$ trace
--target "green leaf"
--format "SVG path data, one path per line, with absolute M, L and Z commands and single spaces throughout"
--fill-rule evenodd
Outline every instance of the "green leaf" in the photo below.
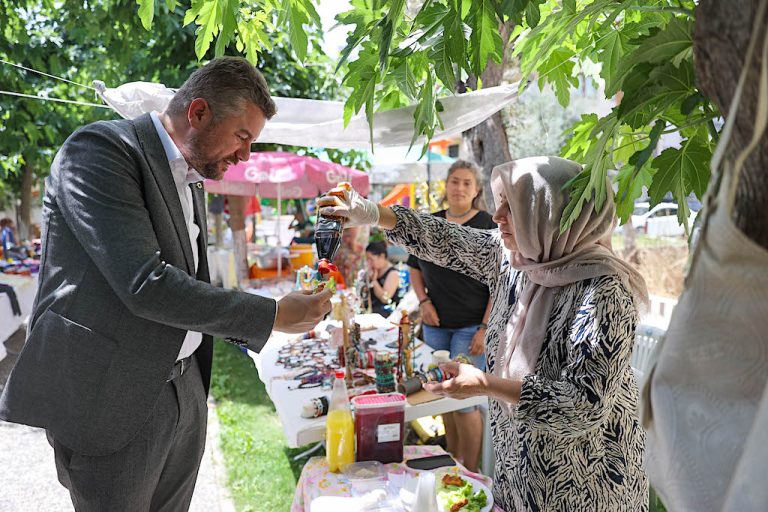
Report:
M 680 111 L 683 115 L 687 115 L 691 114 L 696 107 L 704 101 L 704 98 L 700 91 L 697 91 L 684 100 L 681 105 Z
M 529 27 L 534 28 L 539 24 L 541 18 L 540 9 L 537 0 L 530 0 L 525 10 L 525 14 L 526 22 Z
M 239 0 L 229 0 L 228 4 L 224 5 L 223 10 L 223 19 L 220 32 L 217 37 L 215 48 L 215 56 L 218 57 L 223 56 L 226 48 L 232 38 L 237 27 L 237 20 L 235 16 L 235 12 L 239 6 Z
M 618 192 L 616 197 L 617 209 L 616 208 L 617 215 L 621 220 L 621 224 L 625 223 L 630 219 L 634 209 L 634 204 L 636 199 L 641 196 L 643 188 L 649 187 L 656 170 L 649 165 L 644 165 L 638 170 L 633 166 L 629 165 L 625 165 L 619 172 L 617 176 Z
M 434 63 L 435 72 L 440 80 L 447 89 L 454 90 L 457 80 L 452 61 L 450 56 L 444 38 L 432 50 L 429 55 Z
M 645 63 L 638 65 L 632 74 L 628 76 L 624 84 L 624 96 L 618 110 L 619 118 L 633 128 L 639 128 L 651 124 L 659 115 L 675 106 L 674 111 L 679 112 L 679 105 L 696 90 L 694 73 L 691 62 L 687 62 L 683 65 L 676 67 L 670 63 L 658 66 Z
M 573 58 L 573 53 L 565 48 L 559 48 L 552 52 L 548 59 L 540 65 L 539 70 L 541 74 L 538 83 L 541 90 L 546 81 L 551 83 L 559 103 L 564 107 L 568 107 L 571 87 L 578 87 L 578 79 L 573 73 L 574 63 L 571 59 Z
M 569 14 L 574 14 L 576 11 L 576 0 L 563 0 L 562 4 L 564 12 L 568 13 Z
M 467 59 L 466 54 L 466 40 L 472 33 L 465 33 L 464 26 L 461 17 L 460 12 L 451 10 L 448 11 L 443 19 L 443 36 L 445 43 L 446 56 L 461 68 Z
M 386 73 L 389 61 L 389 52 L 395 28 L 399 25 L 405 5 L 405 0 L 394 0 L 391 4 L 386 16 L 382 20 L 380 24 L 382 29 L 380 38 L 378 42 L 379 46 L 379 61 L 381 72 Z
M 409 147 L 409 151 L 419 136 L 425 134 L 429 140 L 434 130 L 435 110 L 434 87 L 434 81 L 431 73 L 428 73 L 426 82 L 421 91 L 419 101 L 414 111 L 415 129 Z
M 625 77 L 631 73 L 638 64 L 645 63 L 670 63 L 677 68 L 684 62 L 692 62 L 692 38 L 693 20 L 674 17 L 665 27 L 651 31 L 651 35 L 639 38 L 633 42 L 638 42 L 639 46 L 626 55 L 616 76 L 610 85 L 606 84 L 606 95 L 613 95 L 621 88 Z
M 689 213 L 686 198 L 692 192 L 702 199 L 710 176 L 709 163 L 711 156 L 711 149 L 696 139 L 688 139 L 683 141 L 680 148 L 670 148 L 666 149 L 652 161 L 652 165 L 657 171 L 648 190 L 652 205 L 659 204 L 668 192 L 672 192 L 673 196 L 678 201 L 678 219 L 682 225 L 686 223 Z
M 666 123 L 662 120 L 658 120 L 654 125 L 650 132 L 648 145 L 643 149 L 633 154 L 628 163 L 636 169 L 642 168 L 650 159 L 655 150 L 662 133 L 666 126 Z
M 562 134 L 567 138 L 566 142 L 561 151 L 561 156 L 578 161 L 583 161 L 592 143 L 592 139 L 591 135 L 598 121 L 598 114 L 583 114 L 580 119 Z
M 572 180 L 570 200 L 560 221 L 561 232 L 566 231 L 579 216 L 585 203 L 593 200 L 594 209 L 601 210 L 607 199 L 607 173 L 613 166 L 609 148 L 619 126 L 619 122 L 616 117 L 615 108 L 610 114 L 598 120 L 590 133 L 590 137 L 596 140 L 591 143 L 584 159 L 585 163 L 583 172 L 576 179 Z M 588 177 L 588 181 L 584 186 L 582 174 Z
M 403 94 L 412 99 L 416 97 L 416 79 L 409 63 L 409 59 L 402 59 L 392 72 L 398 87 Z
M 210 47 L 212 41 L 219 29 L 219 25 L 221 17 L 221 10 L 219 0 L 206 0 L 200 5 L 195 22 L 199 25 L 197 31 L 197 37 L 195 43 L 195 50 L 198 60 L 202 60 Z
M 306 58 L 307 54 L 308 38 L 304 26 L 309 21 L 304 11 L 300 8 L 298 4 L 291 3 L 289 11 L 289 38 L 293 49 L 299 61 L 303 62 Z
M 379 25 L 381 28 L 381 35 L 379 41 L 379 64 L 382 74 L 386 73 L 389 63 L 389 52 L 393 34 L 393 26 L 391 20 L 387 18 L 383 18 Z
M 503 46 L 499 32 L 498 21 L 491 0 L 477 0 L 474 10 L 471 15 L 471 22 L 472 32 L 470 38 L 471 49 L 470 59 L 473 71 L 478 78 L 485 69 L 488 59 L 491 58 L 496 62 L 501 62 L 501 51 Z
M 178 4 L 177 0 L 165 0 L 166 6 L 169 11 L 172 12 L 175 10 Z
M 147 31 L 151 29 L 154 16 L 154 0 L 136 0 L 139 5 L 138 14 L 140 19 L 143 26 Z
M 606 82 L 606 88 L 614 88 L 613 80 L 620 66 L 622 60 L 629 47 L 625 36 L 622 31 L 615 30 L 610 26 L 608 34 L 596 42 L 595 48 L 598 52 L 599 60 L 602 65 L 600 75 Z

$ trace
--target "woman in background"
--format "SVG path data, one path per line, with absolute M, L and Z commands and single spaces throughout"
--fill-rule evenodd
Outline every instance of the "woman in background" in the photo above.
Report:
M 399 273 L 387 259 L 387 243 L 383 241 L 377 241 L 369 244 L 366 248 L 366 262 L 368 271 L 369 293 L 371 312 L 387 317 L 393 312 L 395 306 L 399 300 L 398 292 L 399 284 Z
M 411 271 L 411 283 L 419 300 L 424 340 L 433 350 L 448 350 L 452 359 L 461 354 L 470 356 L 472 363 L 481 370 L 486 370 L 484 340 L 491 306 L 488 286 L 478 280 L 445 267 L 411 256 L 408 261 Z M 447 208 L 432 215 L 456 224 L 479 229 L 494 229 L 498 228 L 484 208 L 483 194 L 479 178 L 479 170 L 473 163 L 458 159 L 449 167 L 445 188 L 445 201 Z M 472 472 L 478 469 L 483 433 L 483 421 L 481 413 L 477 405 L 442 415 L 445 427 L 448 450 Z

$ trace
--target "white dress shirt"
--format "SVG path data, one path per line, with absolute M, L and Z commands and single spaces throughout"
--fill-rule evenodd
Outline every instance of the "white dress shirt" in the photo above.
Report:
M 197 272 L 199 261 L 198 237 L 200 233 L 200 227 L 194 221 L 193 195 L 189 185 L 203 180 L 202 176 L 189 166 L 161 122 L 157 113 L 153 111 L 150 115 L 166 154 L 183 212 L 193 255 L 195 272 Z M 202 342 L 202 333 L 188 330 L 177 359 L 182 359 L 192 355 Z

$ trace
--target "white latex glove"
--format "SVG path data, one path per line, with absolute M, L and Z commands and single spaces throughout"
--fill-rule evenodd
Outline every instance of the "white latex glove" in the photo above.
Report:
M 362 197 L 347 183 L 340 183 L 339 186 L 331 190 L 324 196 L 317 200 L 317 205 L 321 215 L 333 217 L 341 217 L 345 219 L 344 228 L 350 227 L 370 225 L 377 225 L 379 221 L 379 212 L 377 204 Z

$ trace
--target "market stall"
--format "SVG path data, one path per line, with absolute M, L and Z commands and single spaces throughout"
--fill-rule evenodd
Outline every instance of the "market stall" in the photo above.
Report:
M 373 466 L 374 470 L 366 474 L 340 473 L 330 472 L 324 457 L 313 457 L 305 465 L 299 478 L 291 507 L 291 512 L 340 512 L 365 510 L 364 505 L 374 497 L 380 500 L 371 510 L 397 511 L 404 510 L 403 506 L 407 504 L 410 510 L 417 510 L 414 505 L 417 498 L 419 483 L 419 472 L 412 470 L 403 463 L 393 463 L 379 466 Z M 460 464 L 436 472 L 438 486 L 443 474 L 458 476 L 473 487 L 473 491 L 484 491 L 487 500 L 486 505 L 480 508 L 481 512 L 487 512 L 494 509 L 491 491 L 492 482 L 489 477 L 469 471 Z M 445 451 L 440 446 L 405 446 L 404 460 L 418 459 L 425 457 L 445 455 Z
M 288 445 L 293 448 L 325 440 L 326 417 L 308 419 L 302 417 L 302 410 L 305 404 L 318 397 L 328 395 L 331 391 L 318 387 L 301 386 L 301 379 L 290 379 L 291 371 L 279 363 L 285 353 L 285 347 L 301 339 L 295 335 L 274 333 L 260 353 L 249 352 L 280 418 Z M 405 407 L 405 422 L 428 416 L 433 416 L 477 405 L 487 410 L 487 397 L 477 397 L 461 400 L 426 395 L 423 391 L 417 400 L 409 399 Z M 355 322 L 361 326 L 363 340 L 370 343 L 369 348 L 375 350 L 392 351 L 398 337 L 398 327 L 377 314 L 361 314 L 355 316 Z M 432 350 L 425 344 L 417 342 L 413 362 L 414 370 L 425 370 L 432 361 Z M 486 427 L 483 450 L 483 473 L 492 475 L 492 449 L 489 444 L 490 436 Z M 319 333 L 340 327 L 340 322 L 328 320 L 320 323 L 314 332 Z M 329 362 L 333 357 L 334 349 L 327 349 L 323 357 Z

